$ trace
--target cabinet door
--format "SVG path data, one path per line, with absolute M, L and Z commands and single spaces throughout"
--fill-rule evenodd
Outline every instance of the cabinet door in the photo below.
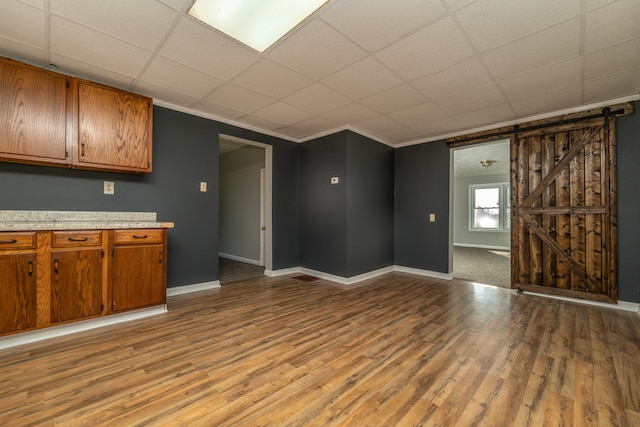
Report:
M 0 158 L 39 163 L 66 163 L 67 154 L 67 134 L 66 130 L 67 120 L 67 97 L 68 77 L 7 60 L 0 59 Z
M 28 252 L 9 254 L 0 252 L 0 333 L 14 331 L 29 328 L 36 326 L 36 297 L 37 293 L 36 284 L 36 252 Z
M 151 142 L 152 104 L 151 99 L 141 96 L 81 80 L 78 87 L 79 95 L 79 136 L 77 151 L 77 158 L 78 166 L 102 165 L 107 169 L 124 170 L 142 172 L 151 172 Z
M 124 246 L 115 248 L 113 258 L 113 268 L 112 311 L 118 311 L 164 303 L 166 299 L 164 264 L 164 245 L 140 245 L 138 246 Z
M 97 315 L 102 313 L 102 249 L 91 249 L 52 251 L 51 258 L 52 263 L 51 286 L 51 322 L 57 322 Z

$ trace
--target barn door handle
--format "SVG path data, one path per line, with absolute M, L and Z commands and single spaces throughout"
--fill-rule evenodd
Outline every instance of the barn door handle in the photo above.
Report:
M 54 261 L 54 272 L 57 273 L 58 273 L 59 263 L 59 258 L 55 258 Z
M 29 276 L 32 276 L 33 272 L 33 262 L 34 261 L 30 260 L 28 262 L 28 272 Z
M 74 241 L 83 242 L 88 240 L 88 238 L 86 237 L 77 237 L 79 238 L 73 237 L 69 237 L 68 240 L 70 241 Z
M 0 240 L 0 244 L 10 244 L 17 243 L 17 240 L 15 239 L 9 239 L 7 240 Z

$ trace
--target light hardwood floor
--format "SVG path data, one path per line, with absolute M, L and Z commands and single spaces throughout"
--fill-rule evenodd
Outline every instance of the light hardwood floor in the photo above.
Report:
M 283 425 L 292 426 L 371 425 L 542 426 L 640 426 L 640 315 L 548 299 L 460 281 L 446 281 L 393 273 L 347 289 L 322 280 L 308 282 L 291 277 L 254 279 L 227 285 L 218 290 L 169 298 L 168 314 L 0 351 L 0 425 L 121 426 L 137 425 L 234 426 Z

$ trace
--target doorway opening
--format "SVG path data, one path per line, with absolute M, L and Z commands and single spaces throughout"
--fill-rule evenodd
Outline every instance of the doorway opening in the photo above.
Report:
M 219 140 L 220 204 L 219 233 L 219 279 L 222 284 L 251 278 L 264 276 L 264 271 L 272 269 L 272 146 L 249 140 L 221 134 Z
M 451 189 L 452 211 L 452 266 L 453 276 L 459 279 L 507 288 L 511 288 L 510 227 L 510 158 L 509 139 L 484 143 L 452 150 L 452 185 Z

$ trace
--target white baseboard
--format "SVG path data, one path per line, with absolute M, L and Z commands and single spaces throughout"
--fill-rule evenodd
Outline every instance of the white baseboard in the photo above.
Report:
M 292 274 L 301 273 L 302 273 L 300 267 L 294 267 L 290 268 L 277 270 L 265 270 L 264 275 L 270 277 L 275 277 Z
M 0 338 L 0 349 L 3 349 L 39 341 L 106 326 L 166 313 L 168 308 L 164 304 L 158 306 L 150 307 L 132 311 L 110 315 L 102 317 L 55 326 L 45 328 L 32 331 L 23 332 Z
M 408 273 L 423 276 L 441 279 L 448 280 L 453 280 L 453 274 L 432 271 L 413 268 L 409 267 L 399 266 L 395 266 L 394 271 Z
M 225 258 L 233 260 L 250 264 L 254 265 L 261 266 L 261 264 L 259 260 L 255 260 L 242 257 L 223 253 L 218 253 L 219 257 Z
M 539 293 L 535 292 L 528 291 L 524 291 L 524 294 L 528 294 L 548 298 L 555 299 L 577 303 L 596 306 L 601 307 L 634 312 L 638 313 L 640 316 L 640 303 L 630 302 L 624 301 L 620 301 L 616 304 L 593 301 L 584 299 L 574 298 L 556 295 Z
M 167 297 L 185 294 L 189 293 L 202 291 L 212 289 L 220 288 L 221 287 L 219 279 L 215 281 L 206 282 L 200 283 L 180 286 L 168 288 L 166 293 Z
M 394 265 L 365 273 L 351 277 L 343 277 L 302 267 L 294 267 L 280 270 L 270 271 L 265 271 L 265 275 L 271 277 L 275 277 L 292 274 L 305 274 L 322 279 L 333 281 L 345 285 L 351 285 L 385 274 L 395 271 L 448 280 L 452 280 L 453 276 L 449 274 L 431 271 L 412 268 Z
M 464 247 L 475 248 L 488 249 L 495 250 L 510 251 L 510 246 L 497 246 L 478 244 L 457 243 L 453 243 L 453 246 Z

